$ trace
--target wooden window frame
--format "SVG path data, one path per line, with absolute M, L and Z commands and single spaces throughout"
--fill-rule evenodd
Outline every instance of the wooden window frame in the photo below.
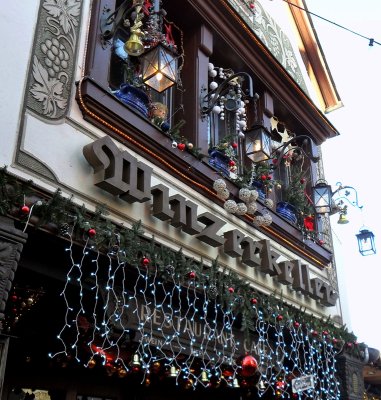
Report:
M 325 139 L 337 135 L 336 130 L 288 75 L 272 55 L 265 48 L 224 0 L 209 2 L 202 0 L 186 0 L 188 4 L 205 23 L 199 26 L 196 34 L 189 39 L 183 71 L 184 76 L 192 76 L 192 81 L 188 88 L 184 106 L 194 111 L 186 119 L 186 137 L 198 147 L 207 148 L 207 135 L 201 132 L 207 132 L 206 119 L 201 119 L 199 113 L 201 88 L 207 86 L 207 75 L 204 79 L 197 71 L 206 70 L 211 52 L 211 38 L 210 29 L 212 29 L 231 46 L 244 54 L 247 62 L 278 100 L 284 103 L 312 134 L 316 143 L 321 144 Z M 186 157 L 176 149 L 172 148 L 170 138 L 147 120 L 118 100 L 108 89 L 108 67 L 112 48 L 102 43 L 100 26 L 106 5 L 109 9 L 115 6 L 115 0 L 94 0 L 88 38 L 85 71 L 84 77 L 77 85 L 77 99 L 85 120 L 90 122 L 112 137 L 187 184 L 192 180 L 200 185 L 199 192 L 218 204 L 219 202 L 207 188 L 212 188 L 216 173 L 206 162 L 198 160 L 188 152 Z M 323 268 L 332 262 L 332 251 L 313 242 L 307 244 L 303 239 L 302 233 L 295 227 L 270 210 L 274 222 L 270 227 L 258 228 L 271 238 L 306 259 L 313 265 Z M 228 188 L 234 197 L 238 197 L 238 188 L 228 181 Z M 243 33 L 240 36 L 232 33 L 238 31 Z M 186 171 L 186 175 L 180 171 Z

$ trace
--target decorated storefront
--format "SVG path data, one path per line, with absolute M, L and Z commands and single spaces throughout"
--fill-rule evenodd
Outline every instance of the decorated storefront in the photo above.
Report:
M 346 327 L 329 225 L 329 212 L 318 212 L 313 195 L 314 184 L 324 178 L 320 145 L 339 134 L 323 114 L 341 105 L 319 46 L 307 45 L 315 36 L 310 20 L 291 7 L 292 24 L 299 26 L 298 39 L 288 40 L 291 29 L 274 21 L 284 21 L 285 11 L 275 7 L 270 14 L 259 1 L 189 0 L 183 2 L 126 0 L 63 1 L 41 0 L 39 5 L 29 4 L 21 9 L 27 21 L 34 14 L 33 25 L 26 26 L 32 39 L 20 42 L 20 53 L 31 57 L 8 67 L 24 85 L 10 91 L 6 139 L 0 151 L 0 296 L 1 346 L 0 384 L 4 400 L 91 400 L 203 398 L 234 399 L 361 399 L 364 391 L 362 367 L 368 360 L 368 348 Z M 307 68 L 295 43 L 303 39 L 314 69 Z M 336 204 L 333 212 L 346 216 L 346 207 Z

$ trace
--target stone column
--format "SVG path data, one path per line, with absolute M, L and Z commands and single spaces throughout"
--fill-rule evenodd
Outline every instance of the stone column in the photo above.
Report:
M 342 383 L 340 388 L 341 392 L 342 399 L 349 400 L 363 400 L 364 385 L 363 374 L 363 370 L 364 362 L 361 360 L 347 354 L 344 354 L 338 357 L 337 369 L 340 379 Z
M 5 308 L 15 275 L 23 246 L 27 238 L 27 234 L 18 229 L 15 228 L 13 220 L 7 217 L 0 216 L 0 327 L 1 325 L 1 321 L 4 317 Z M 8 349 L 9 338 L 0 334 L 0 399 L 2 391 L 4 375 Z
M 13 220 L 7 217 L 0 216 L 0 322 L 4 317 L 4 313 L 7 300 L 10 292 L 17 268 L 23 246 L 27 238 L 27 234 L 18 229 L 15 228 Z

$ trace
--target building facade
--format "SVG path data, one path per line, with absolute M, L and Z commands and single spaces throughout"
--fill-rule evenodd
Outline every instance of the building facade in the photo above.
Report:
M 95 399 L 202 397 L 328 399 L 360 399 L 363 395 L 362 367 L 368 352 L 346 328 L 337 281 L 328 215 L 318 216 L 313 206 L 312 186 L 324 178 L 320 145 L 339 134 L 323 113 L 342 106 L 303 1 L 293 5 L 237 0 L 140 1 L 136 0 L 42 0 L 29 5 L 13 2 L 1 28 L 11 32 L 19 25 L 17 57 L 12 43 L 6 43 L 7 62 L 2 62 L 3 73 L 1 169 L 0 238 L 2 349 L 1 369 L 3 398 Z

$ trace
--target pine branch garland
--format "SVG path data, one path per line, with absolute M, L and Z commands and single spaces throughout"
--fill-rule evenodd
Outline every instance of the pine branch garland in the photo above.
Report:
M 355 335 L 344 326 L 338 326 L 329 319 L 321 319 L 307 313 L 304 307 L 295 307 L 284 302 L 281 294 L 265 295 L 254 288 L 234 271 L 220 265 L 217 258 L 213 260 L 210 266 L 206 266 L 203 261 L 197 261 L 184 255 L 182 249 L 175 251 L 157 243 L 154 237 L 148 240 L 144 236 L 141 221 L 136 222 L 131 228 L 116 225 L 107 218 L 108 212 L 104 205 L 99 206 L 94 213 L 88 212 L 84 205 L 80 206 L 76 205 L 71 197 L 64 197 L 59 189 L 48 199 L 44 199 L 34 202 L 33 215 L 38 218 L 34 225 L 36 229 L 48 224 L 54 224 L 58 227 L 62 224 L 69 224 L 72 228 L 72 235 L 75 240 L 85 242 L 89 241 L 99 250 L 112 256 L 110 249 L 117 249 L 119 260 L 133 267 L 140 268 L 142 257 L 146 257 L 150 260 L 150 264 L 160 272 L 163 279 L 170 280 L 174 275 L 180 283 L 186 285 L 189 280 L 189 272 L 196 272 L 195 281 L 206 289 L 211 301 L 216 301 L 236 314 L 241 316 L 241 328 L 247 335 L 255 329 L 255 319 L 258 312 L 262 312 L 262 318 L 270 324 L 279 323 L 274 319 L 278 315 L 283 315 L 284 329 L 289 329 L 290 324 L 296 321 L 303 326 L 308 335 L 312 330 L 318 332 L 320 336 L 324 335 L 336 340 L 338 344 L 351 343 L 345 350 L 353 355 L 359 356 L 365 344 L 357 344 Z M 11 215 L 15 217 L 19 208 L 29 196 L 41 199 L 33 190 L 32 182 L 20 183 L 7 173 L 6 168 L 1 168 L 0 173 L 0 215 Z M 94 238 L 88 237 L 87 232 L 91 227 L 97 232 Z M 256 304 L 252 304 L 252 299 L 256 299 Z M 230 293 L 229 288 L 235 289 Z

